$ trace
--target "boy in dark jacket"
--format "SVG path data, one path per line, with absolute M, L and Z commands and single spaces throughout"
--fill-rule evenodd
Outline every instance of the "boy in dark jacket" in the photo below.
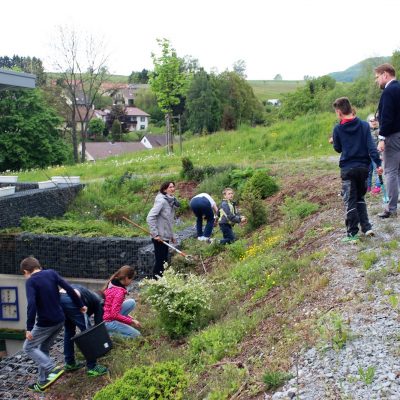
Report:
M 225 188 L 223 191 L 223 199 L 220 205 L 219 212 L 219 226 L 223 235 L 223 239 L 219 240 L 221 244 L 229 244 L 235 242 L 235 236 L 232 228 L 234 224 L 239 223 L 246 223 L 247 219 L 239 214 L 237 212 L 235 204 L 233 202 L 234 193 L 233 189 L 229 188 Z
M 373 236 L 374 232 L 368 218 L 367 208 L 364 197 L 367 190 L 367 180 L 371 159 L 376 163 L 378 175 L 382 173 L 381 161 L 376 147 L 372 139 L 369 126 L 367 122 L 361 120 L 353 114 L 352 107 L 348 98 L 344 97 L 338 99 L 332 104 L 340 121 L 333 130 L 333 147 L 339 153 L 341 153 L 339 165 L 341 170 L 342 188 L 343 198 L 346 208 L 346 215 L 345 220 L 347 231 L 347 235 L 342 241 L 349 242 L 358 240 L 359 224 L 361 227 L 361 231 L 367 236 Z
M 56 380 L 60 377 L 64 370 L 56 367 L 54 361 L 50 358 L 49 353 L 51 347 L 62 328 L 64 323 L 64 314 L 60 304 L 59 287 L 63 288 L 82 312 L 86 312 L 86 308 L 72 287 L 53 270 L 43 270 L 38 260 L 33 257 L 28 257 L 23 260 L 20 265 L 20 270 L 27 279 L 26 283 L 27 307 L 27 324 L 26 339 L 23 346 L 25 352 L 39 367 L 39 381 L 28 386 L 28 389 L 37 392 L 42 392 Z
M 73 284 L 72 286 L 81 299 L 83 303 L 87 308 L 87 315 L 82 314 L 77 306 L 63 289 L 60 292 L 60 301 L 65 315 L 64 332 L 64 352 L 65 362 L 64 371 L 71 372 L 77 370 L 85 365 L 82 363 L 77 363 L 75 359 L 74 344 L 71 339 L 76 333 L 76 326 L 82 332 L 91 327 L 87 318 L 93 315 L 95 325 L 100 324 L 103 320 L 103 298 L 98 294 L 81 285 Z M 108 373 L 108 368 L 99 364 L 93 359 L 86 362 L 88 376 L 96 377 Z

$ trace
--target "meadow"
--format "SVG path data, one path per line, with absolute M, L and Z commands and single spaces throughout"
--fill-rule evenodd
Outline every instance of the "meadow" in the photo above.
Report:
M 265 101 L 269 99 L 278 99 L 282 97 L 280 95 L 295 91 L 298 88 L 302 87 L 305 83 L 305 81 L 299 80 L 300 81 L 280 80 L 249 80 L 247 81 L 252 88 L 257 98 L 261 101 Z

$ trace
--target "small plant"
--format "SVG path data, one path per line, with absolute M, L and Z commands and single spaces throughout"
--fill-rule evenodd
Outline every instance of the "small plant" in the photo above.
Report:
M 244 255 L 246 252 L 246 241 L 244 240 L 237 240 L 229 246 L 227 248 L 228 253 L 231 259 L 235 261 L 240 259 L 244 257 Z
M 148 366 L 136 367 L 128 370 L 123 376 L 101 390 L 94 395 L 94 400 L 108 400 L 112 399 L 119 400 L 137 399 L 146 400 L 162 399 L 167 400 L 183 400 L 184 389 L 188 386 L 188 380 L 184 370 L 183 366 L 175 362 L 167 362 L 163 363 L 157 363 L 152 366 Z
M 351 334 L 348 324 L 343 320 L 342 316 L 334 312 L 330 312 L 321 318 L 318 322 L 318 330 L 322 340 L 325 342 L 335 350 L 338 351 L 344 347 L 349 339 Z
M 184 275 L 176 272 L 169 267 L 164 273 L 163 277 L 157 280 L 144 280 L 141 284 L 143 288 L 143 297 L 157 312 L 161 326 L 168 334 L 172 338 L 180 337 L 199 327 L 204 321 L 206 314 L 211 308 L 211 286 L 205 279 L 192 274 Z
M 279 371 L 267 371 L 263 376 L 263 382 L 264 382 L 266 386 L 266 390 L 274 390 L 278 388 L 284 384 L 287 381 L 293 377 L 292 375 L 285 372 Z
M 302 199 L 298 194 L 297 196 L 293 197 L 286 197 L 284 204 L 280 208 L 285 217 L 288 222 L 292 222 L 296 220 L 303 219 L 317 211 L 319 208 L 318 204 L 312 203 Z
M 364 370 L 360 365 L 358 368 L 358 372 L 361 380 L 367 385 L 369 385 L 373 383 L 375 375 L 376 369 L 376 367 L 372 366 L 368 366 L 366 370 Z
M 358 256 L 358 257 L 363 264 L 363 269 L 368 270 L 372 267 L 372 265 L 376 263 L 378 261 L 378 257 L 376 253 L 374 251 L 361 253 Z
M 274 179 L 270 176 L 268 174 L 265 170 L 258 170 L 252 175 L 250 179 L 247 180 L 243 188 L 243 196 L 247 194 L 247 196 L 251 196 L 253 194 L 257 194 L 262 200 L 270 196 L 271 196 L 279 190 L 279 187 Z
M 390 295 L 389 298 L 389 302 L 391 306 L 392 306 L 394 310 L 398 311 L 399 305 L 399 297 L 396 295 Z
M 260 197 L 261 197 L 258 191 L 251 192 L 249 191 L 245 191 L 242 197 L 242 201 L 244 212 L 247 218 L 247 223 L 245 226 L 246 232 L 251 232 L 263 225 L 267 222 L 268 217 L 266 208 Z

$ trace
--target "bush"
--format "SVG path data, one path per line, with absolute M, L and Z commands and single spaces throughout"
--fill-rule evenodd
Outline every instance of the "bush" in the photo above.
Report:
M 277 184 L 273 178 L 269 176 L 265 170 L 258 170 L 248 179 L 244 186 L 243 191 L 243 196 L 249 196 L 253 195 L 257 193 L 260 198 L 264 199 L 272 195 L 277 192 L 279 188 Z
M 264 374 L 263 378 L 263 382 L 264 382 L 266 386 L 266 390 L 275 390 L 281 386 L 293 376 L 285 372 L 277 371 L 268 371 Z
M 242 197 L 242 206 L 244 210 L 244 213 L 247 218 L 247 223 L 245 226 L 246 232 L 251 232 L 254 230 L 267 223 L 268 215 L 267 210 L 264 204 L 260 198 L 258 191 L 245 191 Z
M 184 391 L 188 384 L 188 380 L 183 367 L 175 362 L 165 362 L 163 363 L 157 363 L 152 366 L 147 366 L 137 367 L 130 369 L 120 378 L 110 385 L 104 388 L 95 394 L 94 400 L 131 400 L 135 399 L 139 400 L 153 400 L 158 399 L 169 400 L 182 400 Z
M 219 197 L 222 195 L 222 189 L 230 186 L 230 171 L 227 171 L 219 173 L 207 177 L 202 181 L 198 187 L 197 192 L 200 193 L 207 193 L 215 195 Z
M 156 310 L 161 326 L 167 333 L 172 338 L 180 337 L 199 327 L 203 323 L 208 312 L 211 308 L 211 287 L 205 279 L 192 274 L 186 276 L 175 272 L 170 268 L 165 270 L 163 277 L 157 280 L 144 280 L 142 284 L 143 288 L 143 298 Z

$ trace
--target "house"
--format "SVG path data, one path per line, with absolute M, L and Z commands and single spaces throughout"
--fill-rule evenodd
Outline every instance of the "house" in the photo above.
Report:
M 116 88 L 115 86 L 108 91 L 114 100 L 114 104 L 123 104 L 127 106 L 134 106 L 136 96 L 138 92 L 142 89 L 148 88 L 149 84 L 128 84 L 126 85 L 120 85 Z
M 163 135 L 148 135 L 143 137 L 140 143 L 142 143 L 145 147 L 149 149 L 159 147 L 163 147 L 167 145 L 166 135 L 165 134 Z
M 124 128 L 129 131 L 133 131 L 146 130 L 148 129 L 150 115 L 140 109 L 136 107 L 131 106 L 127 106 L 125 109 L 125 113 L 124 120 L 121 122 L 124 123 Z
M 0 69 L 0 90 L 5 90 L 27 88 L 35 88 L 35 80 L 36 76 L 32 74 L 17 72 L 12 70 Z
M 100 159 L 104 159 L 109 157 L 116 156 L 127 153 L 131 153 L 147 149 L 142 143 L 138 142 L 86 142 L 85 146 L 86 148 L 86 152 L 85 156 L 87 161 L 95 161 Z M 79 146 L 79 154 L 82 150 L 80 144 Z

